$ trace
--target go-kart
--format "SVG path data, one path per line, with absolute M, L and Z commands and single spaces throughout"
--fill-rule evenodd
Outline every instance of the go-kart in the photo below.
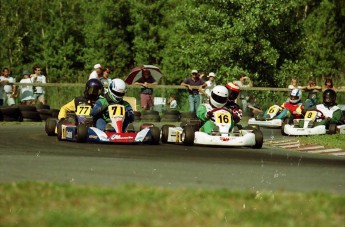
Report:
M 79 143 L 90 142 L 113 143 L 140 143 L 159 144 L 160 136 L 160 130 L 152 124 L 145 124 L 140 127 L 140 131 L 135 132 L 133 125 L 128 125 L 126 132 L 123 127 L 123 123 L 125 116 L 125 106 L 116 104 L 114 105 L 109 105 L 108 109 L 111 122 L 112 123 L 108 123 L 104 131 L 101 130 L 93 126 L 90 115 L 91 107 L 89 108 L 85 106 L 81 112 L 77 109 L 76 113 L 77 117 L 76 123 L 72 123 L 64 122 L 59 123 L 57 127 L 57 136 L 59 140 L 75 141 Z
M 188 124 L 182 127 L 176 127 L 173 125 L 163 125 L 161 129 L 161 143 L 172 143 L 183 144 L 189 146 L 196 144 L 201 145 L 224 146 L 248 146 L 254 148 L 261 148 L 263 144 L 263 135 L 261 131 L 253 127 L 246 127 L 248 128 L 243 130 L 241 126 L 236 126 L 230 131 L 231 126 L 232 122 L 232 116 L 228 109 L 224 108 L 217 108 L 213 110 L 213 116 L 212 118 L 215 124 L 215 128 L 210 134 L 200 131 L 198 131 L 194 124 Z
M 343 125 L 331 124 L 326 127 L 326 125 L 322 125 L 314 126 L 314 122 L 322 121 L 325 117 L 320 110 L 311 110 L 311 111 L 307 111 L 304 116 L 304 119 L 296 119 L 290 120 L 286 119 L 282 124 L 282 126 L 281 131 L 282 135 L 288 135 L 299 136 L 312 135 L 333 134 L 339 133 L 340 134 L 345 134 L 345 125 Z M 301 120 L 303 123 L 303 127 L 301 127 Z
M 260 118 L 258 117 L 254 118 L 250 118 L 248 121 L 248 125 L 255 126 L 260 126 L 272 128 L 280 128 L 282 124 L 282 119 L 277 119 L 276 117 L 280 114 L 283 109 L 283 108 L 277 105 L 273 105 L 267 110 L 266 115 L 266 119 Z

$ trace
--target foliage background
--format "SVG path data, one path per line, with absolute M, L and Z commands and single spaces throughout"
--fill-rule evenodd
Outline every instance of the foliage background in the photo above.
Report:
M 212 71 L 217 74 L 217 81 L 221 83 L 237 79 L 239 73 L 244 72 L 252 78 L 255 86 L 286 87 L 292 77 L 297 77 L 303 85 L 311 76 L 321 83 L 325 77 L 332 77 L 338 86 L 344 82 L 343 77 L 345 73 L 345 2 L 341 0 L 207 0 L 101 0 L 1 0 L 0 29 L 0 61 L 2 67 L 9 67 L 14 75 L 19 78 L 23 70 L 31 69 L 33 65 L 38 64 L 43 67 L 49 82 L 85 82 L 94 64 L 100 63 L 113 69 L 113 77 L 124 78 L 133 66 L 144 64 L 153 64 L 159 66 L 166 76 L 160 84 L 180 84 L 182 80 L 190 75 L 193 68 L 206 73 Z

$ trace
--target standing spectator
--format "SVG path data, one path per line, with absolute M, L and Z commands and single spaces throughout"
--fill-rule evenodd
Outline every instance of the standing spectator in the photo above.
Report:
M 101 79 L 99 79 L 103 85 L 104 87 L 104 93 L 106 93 L 110 83 L 111 83 L 111 79 L 109 77 L 110 72 L 111 74 L 111 70 L 109 68 L 105 68 L 103 71 L 103 73 L 102 77 L 99 78 Z
M 298 80 L 296 78 L 292 78 L 291 81 L 290 85 L 288 87 L 289 91 L 290 89 L 289 94 L 291 91 L 291 90 L 295 89 L 299 89 L 302 87 L 298 85 Z
M 98 79 L 102 77 L 103 76 L 103 72 L 102 67 L 100 64 L 95 64 L 94 67 L 94 71 L 90 74 L 89 79 L 89 80 L 92 79 Z
M 184 80 L 181 84 L 181 86 L 184 86 L 188 88 L 189 96 L 189 102 L 190 112 L 194 112 L 195 113 L 200 104 L 200 98 L 199 91 L 202 88 L 206 87 L 206 83 L 201 79 L 199 78 L 197 70 L 192 70 L 192 75 L 191 77 Z M 200 89 L 196 88 L 192 88 L 192 86 L 198 86 Z
M 137 80 L 134 84 L 135 85 L 140 85 L 142 86 L 141 91 L 141 96 L 140 94 L 141 102 L 141 108 L 144 110 L 152 110 L 154 105 L 154 102 L 153 89 L 148 87 L 150 86 L 148 85 L 155 85 L 159 84 L 157 82 L 152 76 L 150 71 L 146 69 L 143 69 L 142 73 L 142 77 Z
M 34 84 L 35 83 L 46 83 L 46 78 L 45 76 L 41 74 L 41 67 L 37 65 L 36 64 L 33 68 L 33 73 L 35 74 L 31 74 L 31 78 Z M 43 87 L 39 86 L 35 86 L 34 89 L 34 97 L 35 101 L 39 103 L 46 104 L 45 95 L 45 90 Z
M 16 86 L 12 83 L 15 83 L 15 79 L 14 78 L 10 76 L 10 71 L 7 67 L 2 70 L 2 74 L 0 78 L 1 84 L 1 89 L 3 93 L 3 104 L 2 104 L 3 106 L 6 102 L 8 106 L 16 105 L 15 104 L 15 100 L 14 99 L 16 96 Z
M 19 86 L 20 94 L 20 100 L 21 104 L 26 105 L 33 105 L 34 103 L 34 97 L 33 86 L 29 85 L 21 85 Z M 22 75 L 23 75 L 23 77 L 20 81 L 20 83 L 33 83 L 32 80 L 32 78 L 30 78 L 30 74 L 32 74 L 28 71 L 24 71 Z
M 306 91 L 308 93 L 307 98 L 305 102 L 305 109 L 307 110 L 311 108 L 314 108 L 318 103 L 318 98 L 317 96 L 318 92 L 322 90 L 323 89 L 319 86 L 317 86 L 315 80 L 311 79 L 310 79 L 307 86 L 300 88 Z
M 216 86 L 215 77 L 216 77 L 215 73 L 211 72 L 210 72 L 207 77 L 208 77 L 208 81 L 204 82 L 206 83 L 206 87 L 205 91 L 206 99 L 202 102 L 208 103 L 208 100 L 210 97 L 212 89 Z
M 323 87 L 322 90 L 330 89 L 335 90 L 335 87 L 334 87 L 332 79 L 328 78 L 329 79 L 326 79 Z
M 243 87 L 252 87 L 253 85 L 251 79 L 247 76 L 245 74 L 241 73 L 239 77 L 239 81 L 234 81 L 234 84 L 237 84 L 240 88 Z M 239 95 L 239 98 L 241 102 L 243 112 L 246 112 L 247 106 L 247 100 L 249 97 L 248 92 L 244 90 L 241 89 L 241 91 Z
M 177 108 L 177 102 L 174 95 L 170 95 L 168 101 L 169 106 L 170 110 L 176 110 Z

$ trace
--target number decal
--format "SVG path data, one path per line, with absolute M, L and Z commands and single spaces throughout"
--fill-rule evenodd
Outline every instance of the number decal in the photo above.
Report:
M 216 121 L 216 123 L 225 124 L 231 124 L 231 116 L 229 112 L 219 112 L 221 113 L 216 113 L 215 123 Z
M 116 105 L 109 105 L 108 109 L 109 113 L 109 115 L 111 118 L 114 117 L 124 117 L 125 115 L 125 107 L 123 105 L 119 105 L 115 104 Z
M 76 107 L 78 108 L 77 109 L 76 114 L 79 115 L 90 115 L 91 110 L 91 106 L 87 105 L 80 105 Z
M 275 105 L 273 106 L 271 106 L 268 111 L 268 113 L 274 113 L 278 111 L 278 107 Z
M 305 119 L 308 119 L 312 120 L 316 119 L 317 112 L 315 111 L 307 111 L 305 115 Z

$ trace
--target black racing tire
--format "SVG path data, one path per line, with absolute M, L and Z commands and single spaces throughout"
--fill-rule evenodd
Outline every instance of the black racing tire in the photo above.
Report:
M 160 122 L 160 116 L 158 115 L 142 115 L 141 118 L 141 120 L 155 122 Z
M 164 110 L 164 115 L 169 115 L 176 116 L 180 117 L 180 112 L 177 110 L 166 110 L 165 112 Z
M 176 127 L 173 125 L 163 125 L 161 128 L 161 141 L 162 143 L 166 143 L 168 142 L 169 130 L 170 127 Z
M 181 117 L 181 118 L 185 118 L 189 119 L 192 118 L 196 118 L 196 113 L 192 112 L 182 112 L 180 113 Z
M 287 136 L 287 135 L 284 130 L 285 126 L 286 125 L 290 124 L 290 119 L 289 118 L 285 118 L 282 123 L 281 128 L 281 133 L 283 136 Z
M 36 111 L 21 110 L 21 115 L 22 113 L 23 120 L 27 120 L 27 119 L 32 121 L 33 122 L 38 122 L 42 121 L 39 113 Z
M 77 128 L 76 142 L 79 143 L 85 143 L 87 141 L 88 135 L 88 128 L 83 124 L 78 124 L 76 130 Z
M 60 110 L 58 109 L 51 109 L 52 117 L 54 118 L 58 118 L 58 115 Z
M 255 136 L 255 145 L 252 147 L 255 149 L 261 149 L 263 145 L 263 133 L 259 130 L 255 130 L 257 129 L 253 130 L 253 132 Z
M 22 113 L 22 111 L 35 111 L 36 113 L 37 110 L 36 106 L 32 105 L 19 105 L 18 107 Z
M 62 139 L 62 122 L 58 122 L 57 125 L 57 137 L 60 142 Z
M 163 122 L 177 122 L 180 120 L 177 118 L 167 118 L 164 116 L 163 115 L 160 121 Z
M 158 145 L 160 141 L 160 131 L 158 127 L 154 126 L 152 127 L 150 127 L 151 135 L 151 144 L 154 145 Z
M 191 146 L 194 145 L 195 131 L 193 126 L 187 126 L 183 129 L 182 136 L 183 140 L 183 144 L 187 146 Z
M 38 103 L 36 107 L 37 109 L 38 110 L 45 109 L 49 110 L 50 108 L 50 106 L 45 104 L 39 103 L 39 105 Z
M 48 118 L 45 123 L 45 131 L 48 136 L 54 136 L 56 135 L 55 130 L 57 126 L 57 119 L 52 118 Z
M 331 134 L 336 134 L 337 130 L 337 125 L 335 124 L 331 124 L 329 125 L 328 134 L 333 135 Z
M 41 120 L 45 121 L 50 118 L 52 117 L 52 115 L 51 110 L 47 109 L 38 109 L 37 112 L 39 113 Z
M 141 116 L 152 115 L 158 116 L 157 115 L 159 116 L 159 112 L 154 110 L 144 110 L 141 112 Z

